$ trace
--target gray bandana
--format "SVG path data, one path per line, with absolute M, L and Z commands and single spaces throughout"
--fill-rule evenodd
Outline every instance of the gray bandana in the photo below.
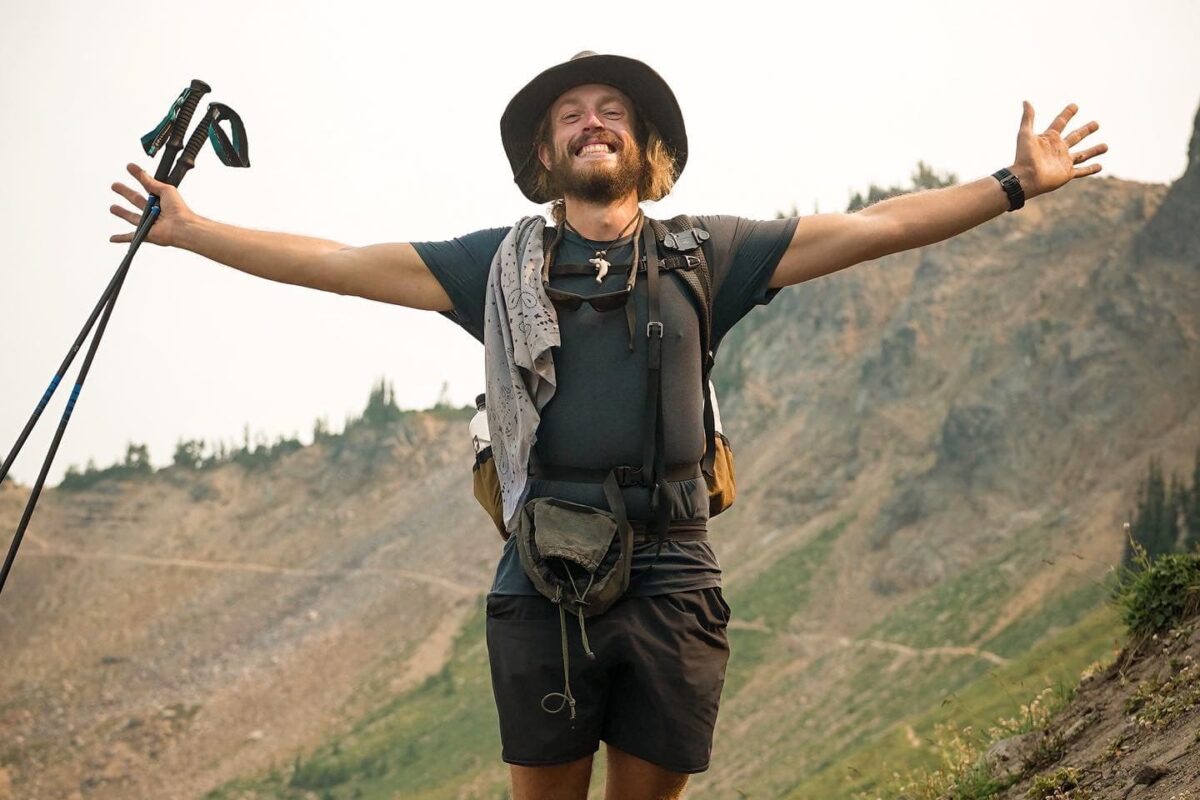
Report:
M 517 528 L 517 517 L 527 491 L 529 455 L 536 441 L 540 412 L 556 392 L 556 377 L 550 348 L 561 345 L 557 314 L 542 285 L 544 217 L 523 217 L 506 235 L 492 261 L 486 290 L 484 323 L 485 339 L 485 366 L 488 422 L 503 501 L 503 516 L 509 532 Z

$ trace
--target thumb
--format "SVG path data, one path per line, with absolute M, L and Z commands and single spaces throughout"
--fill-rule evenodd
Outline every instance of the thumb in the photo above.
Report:
M 161 196 L 164 190 L 171 187 L 167 184 L 157 180 L 135 163 L 129 163 L 126 170 L 150 193 Z
M 1020 125 L 1022 131 L 1032 132 L 1034 114 L 1034 110 L 1031 104 L 1027 101 L 1022 100 L 1023 113 Z

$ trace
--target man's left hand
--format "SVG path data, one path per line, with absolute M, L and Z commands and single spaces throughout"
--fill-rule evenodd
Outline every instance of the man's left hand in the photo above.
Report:
M 1073 153 L 1069 150 L 1099 128 L 1099 123 L 1093 120 L 1064 136 L 1062 132 L 1078 110 L 1078 106 L 1072 102 L 1060 113 L 1043 133 L 1038 134 L 1033 131 L 1034 109 L 1029 102 L 1023 100 L 1023 113 L 1017 139 L 1016 157 L 1011 170 L 1018 177 L 1027 200 L 1035 196 L 1053 191 L 1073 179 L 1094 174 L 1102 170 L 1099 163 L 1079 167 L 1082 163 L 1107 151 L 1107 145 L 1102 143 Z

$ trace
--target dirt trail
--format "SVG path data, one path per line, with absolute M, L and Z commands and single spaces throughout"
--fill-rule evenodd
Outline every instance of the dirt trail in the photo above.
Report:
M 26 535 L 28 539 L 42 549 L 21 554 L 32 557 L 53 558 L 68 558 L 82 560 L 114 560 L 156 566 L 223 571 L 260 573 L 306 577 L 334 575 L 373 575 L 397 577 L 436 586 L 465 597 L 478 595 L 478 587 L 468 586 L 435 574 L 399 568 L 322 569 L 290 567 L 249 562 L 159 557 L 109 551 L 89 551 L 63 547 L 41 537 Z
M 760 624 L 735 621 L 730 622 L 729 628 L 760 631 L 798 642 L 812 642 L 823 645 L 831 645 L 844 648 L 858 646 L 886 650 L 907 657 L 913 657 L 925 655 L 980 658 L 996 665 L 1008 664 L 1008 659 L 987 650 L 970 646 L 946 646 L 923 648 L 917 648 L 890 641 L 867 638 L 859 639 L 831 634 L 809 633 L 790 633 L 774 631 Z

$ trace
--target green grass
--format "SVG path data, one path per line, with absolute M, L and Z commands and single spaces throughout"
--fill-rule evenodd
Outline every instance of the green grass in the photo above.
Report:
M 962 644 L 973 640 L 990 628 L 1010 599 L 1017 585 L 1018 576 L 1004 568 L 1009 552 L 993 558 L 933 587 L 894 612 L 867 631 L 864 637 L 884 639 L 919 648 Z
M 978 732 L 1004 718 L 1011 718 L 1047 685 L 1068 694 L 1077 683 L 1081 672 L 1094 661 L 1112 658 L 1115 641 L 1123 637 L 1123 630 L 1117 611 L 1107 604 L 1094 608 L 1075 624 L 1046 639 L 1012 662 L 996 667 L 917 714 L 898 719 L 878 736 L 866 737 L 786 794 L 791 799 L 849 797 L 858 792 L 881 791 L 893 781 L 892 773 L 937 766 L 937 754 L 928 745 L 938 725 L 970 726 Z M 906 734 L 904 726 L 909 725 L 925 746 L 914 747 Z
M 844 519 L 820 532 L 815 538 L 776 559 L 766 570 L 749 580 L 729 586 L 725 591 L 735 617 L 746 622 L 759 622 L 774 630 L 782 629 L 791 618 L 802 610 L 810 597 L 813 580 L 825 564 L 834 544 L 853 518 Z
M 378 707 L 358 721 L 347 734 L 338 736 L 314 753 L 298 756 L 288 770 L 275 769 L 260 778 L 230 782 L 207 795 L 208 800 L 232 800 L 251 790 L 259 797 L 298 800 L 315 794 L 322 800 L 388 800 L 397 796 L 417 800 L 462 796 L 486 800 L 506 798 L 507 771 L 500 760 L 498 726 L 490 685 L 484 636 L 484 615 L 482 602 L 457 638 L 448 664 L 417 688 Z M 479 787 L 475 794 L 460 795 L 461 788 L 469 782 Z
M 726 678 L 722 693 L 722 703 L 728 703 L 745 686 L 757 668 L 766 661 L 774 638 L 771 633 L 753 629 L 731 628 L 728 631 L 731 653 L 729 663 L 726 670 Z
M 726 586 L 724 591 L 736 621 L 763 625 L 767 630 L 734 627 L 729 630 L 731 652 L 722 699 L 726 703 L 744 687 L 759 666 L 769 661 L 775 632 L 785 627 L 790 619 L 802 610 L 811 595 L 812 582 L 826 563 L 834 544 L 854 517 L 848 517 L 823 530 L 813 539 L 775 561 L 763 572 L 746 581 Z
M 1024 616 L 990 638 L 981 642 L 980 646 L 1007 658 L 1018 658 L 1040 640 L 1057 629 L 1071 625 L 1105 602 L 1111 593 L 1115 580 L 1110 574 L 1104 581 L 1088 580 L 1073 589 L 1055 594 L 1045 599 L 1037 610 Z

